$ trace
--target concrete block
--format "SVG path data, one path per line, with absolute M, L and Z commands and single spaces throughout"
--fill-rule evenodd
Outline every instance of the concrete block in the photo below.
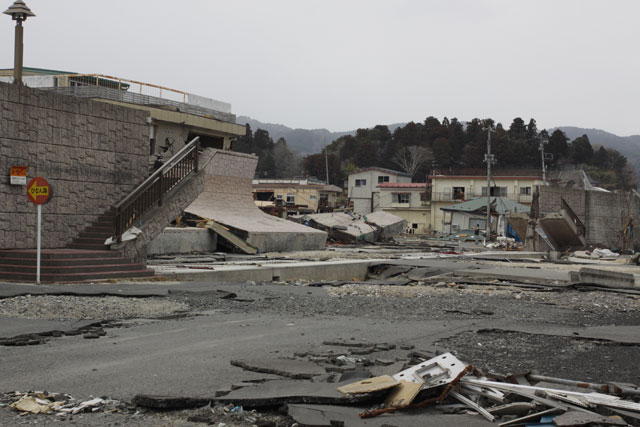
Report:
M 167 227 L 159 235 L 152 240 L 147 247 L 147 254 L 150 256 L 199 253 L 208 252 L 215 252 L 217 245 L 216 235 L 207 229 L 193 228 L 185 228 Z
M 640 288 L 640 274 L 627 273 L 600 269 L 588 267 L 582 267 L 579 272 L 578 282 L 594 284 L 604 287 L 617 288 Z

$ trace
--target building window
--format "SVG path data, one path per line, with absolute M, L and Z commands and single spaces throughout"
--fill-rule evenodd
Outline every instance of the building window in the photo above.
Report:
M 465 200 L 465 187 L 453 187 L 453 199 L 456 200 Z
M 310 198 L 310 200 L 314 201 L 317 200 L 317 196 L 313 195 L 311 195 Z
M 499 197 L 506 197 L 507 195 L 507 187 L 499 187 L 493 186 L 495 187 L 491 187 L 490 194 L 490 196 Z M 482 196 L 486 196 L 487 194 L 487 187 L 482 187 Z
M 287 195 L 286 202 L 288 205 L 292 205 L 295 204 L 295 194 L 293 193 L 288 193 Z
M 520 194 L 523 195 L 531 195 L 531 187 L 520 187 Z
M 366 186 L 366 179 L 356 179 L 355 182 L 356 187 Z
M 393 203 L 405 204 L 409 204 L 410 202 L 410 193 L 393 193 Z
M 389 176 L 378 176 L 378 183 L 382 183 L 389 182 Z

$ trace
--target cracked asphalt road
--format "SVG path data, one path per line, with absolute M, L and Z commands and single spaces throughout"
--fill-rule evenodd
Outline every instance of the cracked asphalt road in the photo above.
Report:
M 613 293 L 576 291 L 542 292 L 509 287 L 428 285 L 407 287 L 358 285 L 320 288 L 289 284 L 191 284 L 183 292 L 171 291 L 164 300 L 186 310 L 187 316 L 157 319 L 150 313 L 142 317 L 128 313 L 126 317 L 103 327 L 107 335 L 89 341 L 78 335 L 47 338 L 44 344 L 31 346 L 0 346 L 0 392 L 19 390 L 43 390 L 68 393 L 77 398 L 104 396 L 127 401 L 139 393 L 206 397 L 240 382 L 277 378 L 273 375 L 246 371 L 231 365 L 229 361 L 250 355 L 255 359 L 291 357 L 298 352 L 326 350 L 323 341 L 382 342 L 429 351 L 448 350 L 481 369 L 502 373 L 530 370 L 546 375 L 584 380 L 640 383 L 640 334 L 639 297 Z M 149 417 L 126 418 L 125 425 L 143 425 L 153 419 Z M 0 424 L 17 416 L 4 407 L 0 411 Z M 384 357 L 406 358 L 408 351 L 395 350 Z M 237 294 L 234 298 L 220 298 L 229 292 Z

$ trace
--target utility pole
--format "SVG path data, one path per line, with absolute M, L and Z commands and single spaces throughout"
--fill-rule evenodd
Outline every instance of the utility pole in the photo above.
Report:
M 491 197 L 490 193 L 491 185 L 491 165 L 495 163 L 495 156 L 491 152 L 491 132 L 494 132 L 490 127 L 486 128 L 488 133 L 487 146 L 487 153 L 485 154 L 484 161 L 487 165 L 487 204 L 486 235 L 486 239 L 489 240 L 491 236 Z
M 325 153 L 325 158 L 326 176 L 326 182 L 328 186 L 329 184 L 329 178 L 328 159 L 328 152 L 326 142 L 326 135 L 325 137 L 325 149 L 324 147 Z
M 549 139 L 545 137 L 540 137 L 539 140 L 539 150 L 541 153 L 542 171 L 543 185 L 546 185 L 546 173 L 545 158 L 544 145 L 548 143 Z

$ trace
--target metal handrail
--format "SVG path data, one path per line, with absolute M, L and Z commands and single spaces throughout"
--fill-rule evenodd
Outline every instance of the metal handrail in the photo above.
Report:
M 115 233 L 112 240 L 120 242 L 123 234 L 136 220 L 140 220 L 143 215 L 153 207 L 162 205 L 163 197 L 190 174 L 198 171 L 198 161 L 199 137 L 196 137 L 186 145 L 123 199 L 114 206 L 114 223 Z
M 586 227 L 564 198 L 561 198 L 561 206 L 563 210 L 567 213 L 583 236 L 586 236 Z

